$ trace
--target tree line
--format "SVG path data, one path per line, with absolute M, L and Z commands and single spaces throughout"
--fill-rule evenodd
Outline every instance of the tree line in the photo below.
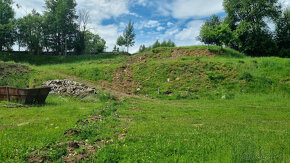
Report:
M 176 44 L 170 39 L 167 41 L 165 41 L 165 40 L 160 43 L 159 40 L 156 40 L 153 45 L 147 47 L 144 45 L 140 45 L 139 49 L 139 53 L 152 50 L 152 49 L 160 47 L 176 47 Z
M 18 19 L 14 19 L 15 13 L 12 8 L 13 0 L 0 0 L 0 51 L 12 51 L 12 46 L 17 43 L 19 52 L 21 48 L 26 48 L 30 53 L 39 54 L 45 52 L 49 52 L 53 54 L 66 55 L 68 52 L 80 54 L 85 53 L 96 53 L 103 52 L 106 47 L 106 41 L 96 34 L 93 34 L 87 27 L 89 19 L 89 12 L 85 10 L 82 10 L 77 13 L 76 8 L 77 5 L 75 0 L 45 0 L 45 11 L 42 15 L 34 10 L 24 17 Z M 16 5 L 20 8 L 22 6 Z
M 227 16 L 223 19 L 216 15 L 211 16 L 201 27 L 200 36 L 197 38 L 202 42 L 209 45 L 228 46 L 252 56 L 271 56 L 290 57 L 290 12 L 289 8 L 283 11 L 281 4 L 279 4 L 278 0 L 224 0 L 223 4 L 226 12 Z M 276 28 L 271 30 L 268 26 L 269 22 L 273 24 Z

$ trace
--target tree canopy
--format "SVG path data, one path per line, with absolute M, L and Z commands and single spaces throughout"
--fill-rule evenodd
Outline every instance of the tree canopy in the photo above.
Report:
M 290 31 L 289 22 L 289 14 L 288 10 L 282 14 L 281 4 L 276 0 L 224 0 L 223 4 L 227 15 L 224 20 L 215 15 L 211 16 L 202 26 L 198 39 L 202 42 L 209 45 L 229 46 L 235 49 L 250 55 L 253 56 L 271 56 L 273 55 L 287 57 L 289 54 L 289 29 Z M 271 31 L 269 27 L 269 22 L 272 22 L 276 24 L 275 32 Z
M 0 51 L 5 50 L 10 50 L 12 46 L 14 43 L 14 39 L 13 34 L 14 36 L 14 16 L 15 14 L 12 8 L 12 5 L 13 1 L 11 0 L 0 0 Z
M 118 37 L 117 41 L 117 45 L 121 46 L 125 46 L 127 48 L 127 52 L 129 52 L 129 47 L 131 47 L 135 45 L 135 37 L 136 35 L 134 31 L 134 23 L 130 20 L 124 31 L 122 35 Z

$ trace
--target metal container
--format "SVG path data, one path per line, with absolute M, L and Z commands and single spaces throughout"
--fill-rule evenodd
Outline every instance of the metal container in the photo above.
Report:
M 51 90 L 52 89 L 48 87 L 44 88 L 27 89 L 23 89 L 11 87 L 0 87 L 0 100 L 14 101 L 19 102 L 26 104 L 44 104 L 46 99 L 48 95 Z

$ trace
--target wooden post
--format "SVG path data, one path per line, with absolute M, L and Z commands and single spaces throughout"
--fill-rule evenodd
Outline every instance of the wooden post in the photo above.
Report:
M 10 97 L 9 93 L 9 89 L 10 88 L 6 87 L 7 99 L 9 102 L 10 100 L 10 98 L 9 95 Z

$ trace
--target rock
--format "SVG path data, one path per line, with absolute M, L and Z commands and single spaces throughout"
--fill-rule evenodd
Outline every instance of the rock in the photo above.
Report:
M 67 79 L 63 79 L 65 80 L 54 80 L 48 81 L 43 83 L 43 87 L 51 87 L 52 89 L 50 93 L 53 94 L 67 95 L 77 97 L 83 97 L 87 96 L 91 94 L 97 94 L 97 92 L 94 88 L 90 88 L 81 83 L 75 82 L 76 81 L 71 81 Z
M 165 95 L 169 95 L 173 93 L 170 91 L 165 91 L 164 93 Z

